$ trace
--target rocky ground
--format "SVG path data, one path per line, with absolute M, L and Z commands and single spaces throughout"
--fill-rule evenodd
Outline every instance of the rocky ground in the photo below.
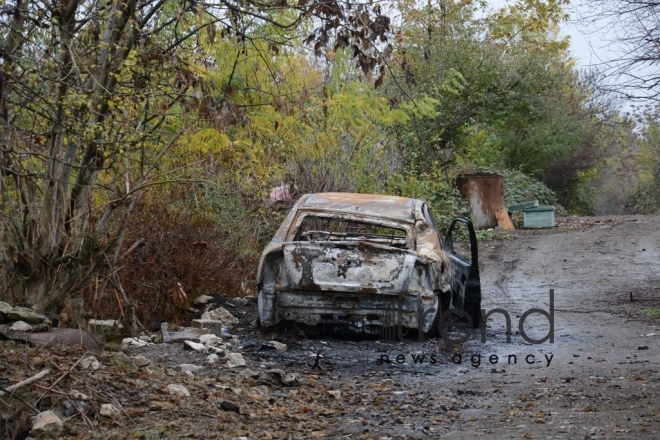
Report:
M 660 318 L 652 314 L 660 307 L 660 217 L 565 219 L 553 230 L 523 231 L 479 243 L 484 310 L 504 309 L 511 317 L 511 337 L 508 343 L 503 314 L 490 317 L 484 343 L 479 330 L 467 330 L 468 342 L 451 343 L 461 335 L 454 331 L 446 340 L 408 341 L 349 340 L 292 325 L 260 332 L 252 326 L 257 308 L 253 301 L 214 297 L 208 308 L 223 307 L 239 320 L 235 326 L 199 343 L 199 333 L 183 339 L 201 344 L 177 342 L 176 332 L 170 342 L 128 346 L 122 351 L 87 352 L 78 346 L 32 346 L 13 340 L 0 341 L 0 388 L 5 389 L 48 369 L 45 376 L 0 397 L 0 439 L 33 437 L 110 439 L 203 438 L 573 438 L 656 438 L 660 428 Z M 537 313 L 524 318 L 523 333 L 538 342 L 551 333 L 554 340 L 530 344 L 520 334 L 519 319 L 533 307 L 553 314 L 553 332 L 546 317 Z

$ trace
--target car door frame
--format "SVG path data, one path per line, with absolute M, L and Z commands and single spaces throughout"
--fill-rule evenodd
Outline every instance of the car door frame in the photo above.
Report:
M 478 246 L 475 229 L 472 223 L 468 218 L 462 217 L 455 217 L 449 227 L 443 243 L 443 249 L 450 260 L 451 264 L 452 282 L 451 286 L 452 290 L 452 298 L 451 303 L 454 308 L 464 310 L 471 318 L 473 327 L 479 327 L 481 323 L 481 290 L 478 259 Z M 466 225 L 468 229 L 470 244 L 471 258 L 469 262 L 462 256 L 454 252 L 454 242 L 452 234 L 458 222 Z

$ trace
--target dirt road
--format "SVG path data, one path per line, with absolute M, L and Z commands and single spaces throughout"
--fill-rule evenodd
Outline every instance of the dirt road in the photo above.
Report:
M 534 233 L 517 233 L 513 239 L 481 242 L 483 308 L 487 311 L 498 308 L 510 313 L 512 330 L 510 344 L 506 340 L 504 315 L 495 314 L 489 318 L 485 344 L 478 330 L 469 331 L 470 340 L 462 345 L 435 341 L 416 343 L 343 342 L 336 340 L 312 340 L 306 344 L 325 353 L 334 370 L 323 380 L 328 388 L 351 389 L 344 398 L 344 412 L 333 436 L 429 438 L 440 434 L 445 438 L 657 438 L 660 433 L 660 321 L 640 312 L 660 305 L 660 220 L 656 217 L 617 217 L 567 221 L 564 228 Z M 554 291 L 554 342 L 530 343 L 524 340 L 518 329 L 521 315 L 536 307 L 550 313 L 550 289 Z M 524 333 L 537 342 L 549 334 L 549 318 L 537 313 L 525 318 Z M 288 353 L 291 364 L 302 361 Z

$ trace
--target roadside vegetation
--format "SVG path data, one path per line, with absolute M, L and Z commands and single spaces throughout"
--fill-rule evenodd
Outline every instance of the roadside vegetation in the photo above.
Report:
M 422 4 L 405 0 L 370 5 L 306 2 L 200 4 L 196 2 L 114 0 L 105 2 L 72 0 L 63 9 L 54 2 L 8 1 L 0 11 L 0 47 L 0 299 L 65 314 L 71 326 L 95 317 L 127 320 L 130 328 L 186 319 L 181 311 L 197 295 L 222 292 L 232 296 L 253 294 L 258 254 L 286 213 L 287 203 L 271 203 L 271 188 L 287 184 L 293 199 L 308 192 L 346 191 L 422 197 L 430 202 L 441 224 L 466 210 L 453 183 L 457 175 L 486 169 L 506 175 L 508 204 L 536 199 L 580 215 L 629 211 L 649 214 L 658 210 L 660 169 L 658 118 L 654 108 L 647 109 L 637 121 L 620 115 L 615 101 L 599 89 L 599 74 L 578 72 L 558 31 L 566 14 L 558 0 L 520 0 L 499 11 L 488 10 L 487 2 L 448 0 Z

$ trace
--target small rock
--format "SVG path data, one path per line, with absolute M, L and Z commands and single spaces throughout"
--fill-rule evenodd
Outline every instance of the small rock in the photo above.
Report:
M 262 344 L 262 349 L 274 349 L 280 351 L 286 351 L 287 349 L 287 345 L 276 341 L 267 341 Z
M 227 366 L 231 368 L 237 367 L 241 367 L 246 365 L 246 363 L 243 357 L 240 353 L 229 353 L 227 356 Z
M 171 402 L 157 401 L 153 401 L 149 403 L 149 408 L 153 410 L 169 410 L 174 408 L 174 404 L 170 403 Z
M 101 416 L 111 418 L 119 418 L 121 415 L 121 413 L 118 408 L 117 408 L 112 404 L 103 404 L 101 405 L 100 414 Z
M 247 297 L 237 298 L 235 300 L 236 304 L 240 306 L 247 306 L 251 304 L 257 304 L 257 297 L 255 296 L 245 296 Z
M 257 378 L 260 374 L 250 369 L 246 369 L 242 371 L 236 376 L 236 379 L 239 384 L 240 383 L 253 379 Z
M 0 325 L 8 320 L 7 315 L 9 312 L 13 311 L 13 307 L 7 303 L 2 301 L 0 301 Z
M 75 400 L 82 401 L 86 401 L 90 399 L 87 395 L 76 390 L 70 390 L 72 391 L 68 394 Z
M 188 327 L 186 327 L 174 332 L 170 332 L 165 329 L 161 328 L 161 332 L 163 336 L 163 342 L 171 343 L 182 342 L 188 340 L 198 342 L 201 335 L 207 334 L 209 332 L 205 329 Z
M 80 412 L 85 413 L 89 410 L 89 405 L 82 401 L 75 400 L 71 401 L 66 399 L 62 404 L 63 408 L 63 414 L 65 417 L 69 417 Z
M 334 398 L 337 399 L 341 399 L 341 391 L 339 390 L 331 390 L 327 392 Z
M 209 347 L 209 350 L 214 354 L 221 358 L 225 358 L 227 355 L 226 350 L 221 348 L 215 347 Z
M 208 320 L 214 320 L 223 322 L 225 327 L 231 328 L 236 326 L 239 324 L 239 320 L 230 313 L 229 311 L 222 307 L 218 307 L 220 308 L 210 310 L 202 314 L 201 318 Z
M 33 426 L 30 432 L 31 435 L 38 439 L 48 439 L 59 438 L 60 435 L 63 429 L 63 423 L 53 411 L 45 411 L 31 418 Z
M 649 347 L 645 345 L 640 345 L 642 346 L 638 346 L 638 350 L 648 350 L 649 348 Z
M 193 319 L 191 323 L 194 328 L 198 328 L 207 330 L 212 332 L 216 334 L 220 334 L 223 327 L 225 327 L 224 322 L 219 320 L 207 319 L 201 318 L 203 319 Z
M 203 352 L 207 350 L 206 346 L 200 343 L 192 341 L 188 340 L 184 341 L 184 348 L 189 348 L 199 352 Z
M 214 354 L 210 354 L 207 358 L 208 363 L 212 364 L 218 361 L 219 357 L 217 354 L 213 353 Z
M 127 369 L 132 370 L 136 368 L 136 363 L 124 353 L 120 351 L 114 354 L 110 360 L 111 363 L 116 366 Z
M 235 412 L 240 414 L 240 406 L 230 401 L 225 400 L 221 402 L 221 409 L 225 411 L 230 411 Z
M 198 372 L 198 371 L 203 369 L 203 367 L 198 365 L 190 364 L 179 364 L 178 366 L 183 373 L 189 373 L 187 372 L 193 373 Z
M 52 323 L 49 319 L 44 316 L 37 313 L 32 309 L 24 307 L 16 307 L 7 313 L 7 318 L 12 321 L 23 321 L 29 324 L 46 324 L 50 325 Z
M 207 295 L 201 295 L 194 300 L 193 304 L 198 305 L 205 305 L 214 299 L 212 298 L 214 297 Z
M 208 334 L 200 336 L 200 343 L 201 343 L 207 346 L 211 346 L 221 344 L 223 341 L 223 339 L 219 337 L 214 334 Z
M 171 384 L 167 386 L 167 387 L 170 393 L 170 394 L 181 397 L 190 397 L 190 393 L 186 388 L 185 386 L 178 384 Z
M 138 338 L 123 338 L 122 341 L 121 346 L 123 350 L 128 348 L 131 347 L 142 347 L 150 345 L 154 345 L 153 344 L 147 341 L 142 340 Z
M 294 373 L 290 374 L 280 369 L 271 369 L 260 375 L 257 382 L 266 385 L 276 385 L 293 386 L 297 386 L 300 382 L 300 378 L 298 374 Z
M 45 365 L 46 363 L 44 359 L 39 356 L 34 356 L 30 361 L 33 366 L 37 367 L 41 367 Z
M 115 320 L 106 320 L 90 319 L 88 322 L 89 330 L 91 333 L 99 335 L 114 334 L 121 334 L 124 328 L 124 327 L 119 321 Z
M 88 369 L 97 370 L 100 366 L 100 364 L 97 358 L 93 356 L 85 356 L 82 360 L 81 358 L 80 365 L 81 365 L 83 369 Z
M 17 331 L 28 331 L 32 330 L 32 326 L 23 321 L 16 321 L 11 325 L 10 330 Z
M 151 360 L 142 355 L 137 355 L 132 358 L 135 364 L 140 368 L 145 367 L 151 364 Z

